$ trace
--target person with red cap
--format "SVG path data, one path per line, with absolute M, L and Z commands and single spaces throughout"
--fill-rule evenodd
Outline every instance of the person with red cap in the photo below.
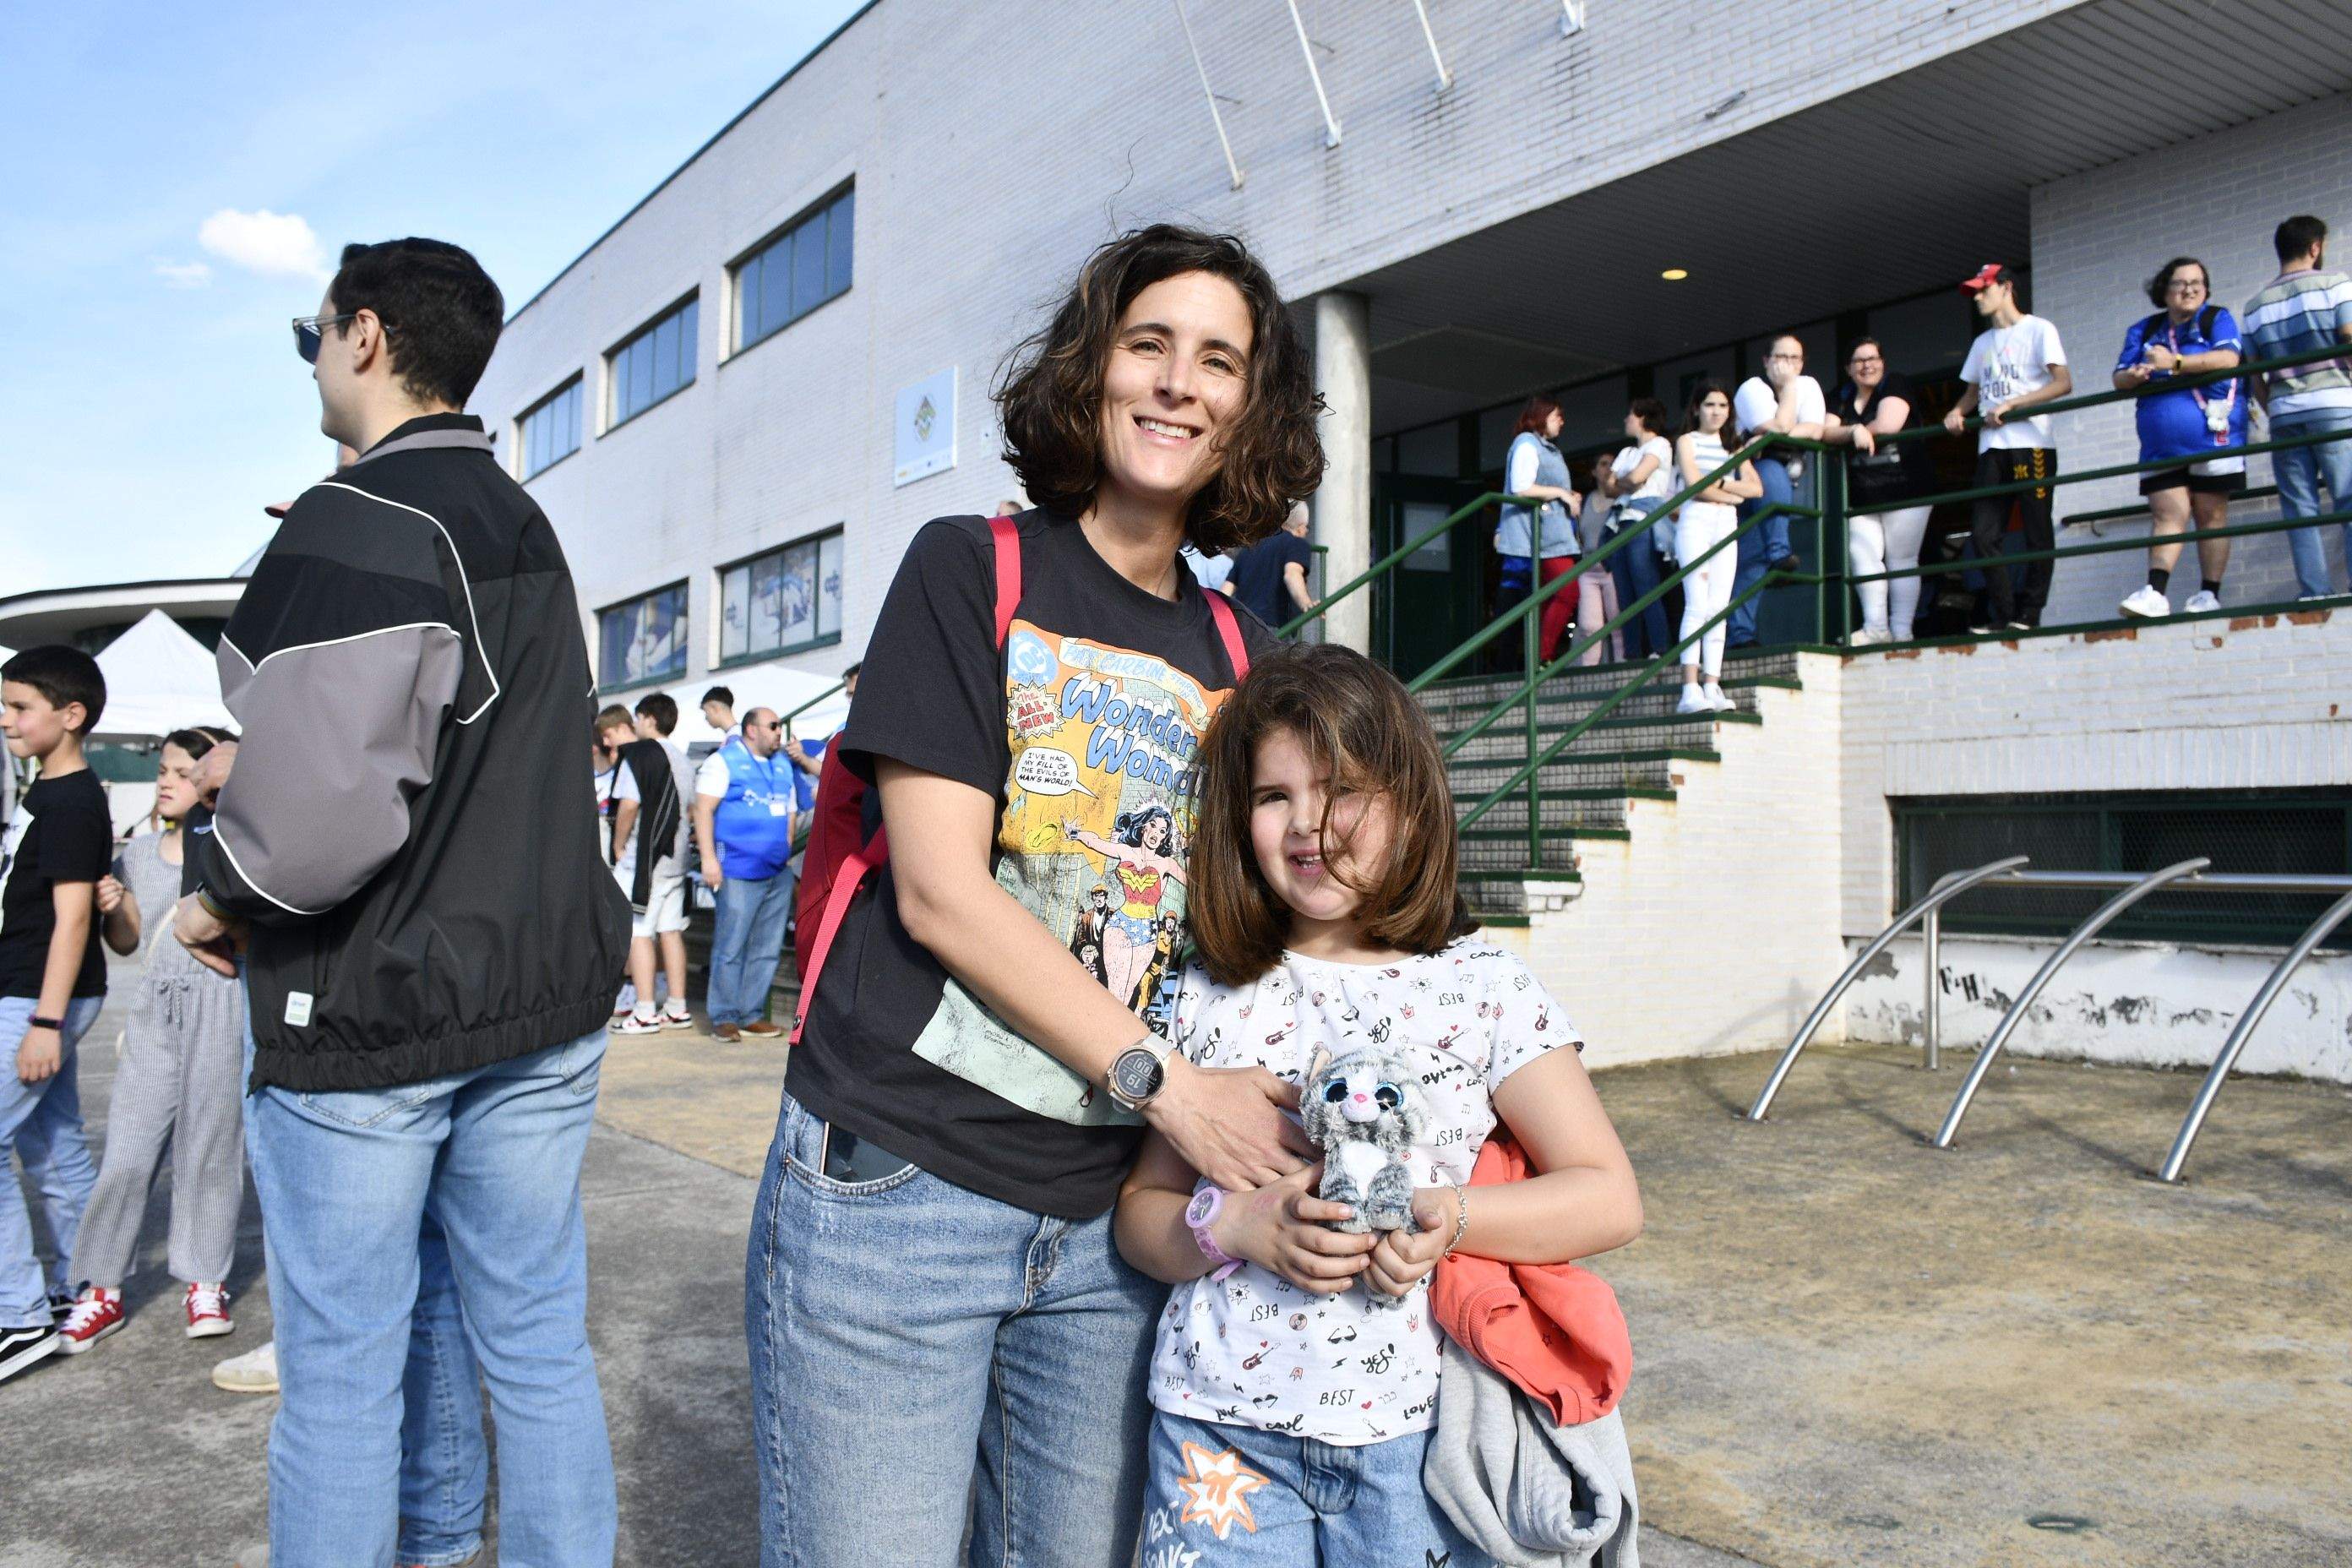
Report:
M 1958 436 L 1971 415 L 1981 413 L 1975 485 L 1981 487 L 2052 479 L 2057 468 L 2050 416 L 2026 411 L 2071 395 L 2073 384 L 2063 343 L 2053 322 L 2024 312 L 2018 300 L 2016 276 L 2004 265 L 1990 262 L 1961 285 L 1986 327 L 1973 342 L 1960 374 L 1966 388 L 1944 421 L 1948 431 Z M 1969 624 L 1979 636 L 1999 629 L 2027 630 L 2038 626 L 2050 590 L 2053 563 L 2044 558 L 2023 566 L 2021 593 L 2012 584 L 2011 569 L 1996 564 L 2012 501 L 2018 510 L 2028 552 L 2053 549 L 2053 486 L 2043 481 L 2032 489 L 1979 499 L 1973 504 L 1971 537 L 1976 555 L 1983 562 L 1988 602 Z

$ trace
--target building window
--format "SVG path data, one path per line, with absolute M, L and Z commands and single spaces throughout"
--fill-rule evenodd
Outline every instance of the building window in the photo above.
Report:
M 520 419 L 522 464 L 521 477 L 525 481 L 580 448 L 583 378 L 575 376 L 565 385 L 524 413 Z
M 735 271 L 736 350 L 748 348 L 844 292 L 851 286 L 855 190 L 845 191 L 800 217 L 737 265 Z
M 676 679 L 687 673 L 688 586 L 681 582 L 599 611 L 600 688 L 611 689 Z
M 690 298 L 627 340 L 609 356 L 611 394 L 609 427 L 619 426 L 695 381 L 698 300 Z
M 2210 857 L 2213 872 L 2342 874 L 2352 868 L 2352 795 L 2339 788 L 1978 796 L 1891 800 L 1898 857 L 1899 903 L 1907 908 L 1945 874 L 2017 854 L 2030 855 L 2032 869 L 2144 873 L 2196 856 Z M 2103 934 L 2117 939 L 2282 945 L 2292 942 L 2325 909 L 2326 898 L 2280 893 L 2158 892 L 2119 917 Z M 1942 912 L 1946 931 L 2063 938 L 2113 894 L 2109 891 L 1990 887 L 1964 893 Z M 2340 930 L 2326 945 L 2332 950 L 2352 947 L 2352 930 Z
M 768 657 L 836 641 L 840 638 L 843 533 L 838 528 L 723 568 L 720 573 L 720 662 L 727 663 Z

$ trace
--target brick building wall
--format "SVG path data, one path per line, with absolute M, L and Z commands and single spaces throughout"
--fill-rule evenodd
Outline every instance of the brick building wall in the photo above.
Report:
M 515 316 L 474 402 L 510 449 L 520 413 L 575 372 L 588 378 L 583 449 L 530 482 L 567 544 L 586 611 L 682 578 L 691 585 L 691 679 L 716 654 L 716 567 L 756 550 L 845 523 L 843 644 L 792 661 L 830 671 L 863 647 L 888 578 L 914 530 L 928 517 L 986 508 L 1012 489 L 982 388 L 1089 247 L 1122 227 L 1165 217 L 1235 229 L 1253 240 L 1293 299 L 1745 131 L 2065 8 L 2066 0 L 1838 0 L 1795 29 L 1769 10 L 1692 1 L 1593 5 L 1584 32 L 1563 39 L 1558 6 L 1529 0 L 1430 0 L 1429 14 L 1457 85 L 1441 95 L 1412 7 L 1302 0 L 1301 8 L 1344 140 L 1329 150 L 1286 8 L 1193 6 L 1190 14 L 1246 182 L 1233 191 L 1173 9 L 1097 0 L 1049 0 L 1018 9 L 926 0 L 880 0 L 682 169 Z M 857 191 L 856 281 L 847 295 L 730 359 L 727 264 L 806 205 L 854 176 Z M 696 384 L 625 426 L 603 435 L 604 353 L 688 289 L 701 299 Z M 960 368 L 957 468 L 903 488 L 890 483 L 894 392 L 950 364 Z
M 2352 615 L 2317 611 L 1862 657 L 1846 661 L 1842 688 L 1843 932 L 1851 947 L 1875 934 L 1895 913 L 1895 856 L 1889 798 L 2055 792 L 2225 790 L 2352 785 Z M 2276 952 L 2100 940 L 2058 976 L 2017 1043 L 2021 1051 L 2155 1064 L 2205 1064 L 2277 956 Z M 2257 1037 L 2246 1070 L 2302 1072 L 2352 1081 L 2352 958 L 2330 956 L 2309 964 Z M 1979 1040 L 2054 943 L 2044 939 L 1948 938 L 1940 966 L 1948 1041 Z M 1923 991 L 1916 939 L 1904 939 L 1849 995 L 1846 1027 L 1857 1039 L 1916 1039 Z
M 2177 254 L 2206 261 L 2215 283 L 2215 301 L 2235 311 L 2278 270 L 2270 237 L 2278 221 L 2298 212 L 2315 213 L 2340 233 L 2352 229 L 2352 95 L 2340 95 L 2035 188 L 2031 194 L 2034 310 L 2058 324 L 2081 392 L 2105 390 L 2128 325 L 2152 311 L 2143 287 L 2158 267 Z M 2113 618 L 2116 600 L 2145 578 L 2146 558 L 2135 551 L 2060 563 L 2047 617 L 2051 622 Z M 2100 468 L 2137 460 L 2132 407 L 2117 404 L 2061 416 L 2056 437 L 2065 469 Z M 2296 596 L 2284 534 L 2237 540 L 2224 594 L 2225 603 L 2282 603 Z M 2136 481 L 2116 479 L 2068 487 L 2060 492 L 2059 514 L 2108 509 L 2136 500 Z M 2233 507 L 2231 521 L 2258 522 L 2277 516 L 2274 501 L 2258 500 Z M 2145 519 L 2105 525 L 2106 535 L 2145 536 Z M 2249 459 L 2249 485 L 2271 483 L 2269 458 Z M 2344 582 L 2340 529 L 2328 542 L 2336 583 Z M 2061 543 L 2081 542 L 2092 536 L 2081 528 L 2063 532 Z M 2179 577 L 2193 580 L 2196 563 L 2185 554 Z M 2191 580 L 2174 592 L 2176 605 L 2195 590 Z

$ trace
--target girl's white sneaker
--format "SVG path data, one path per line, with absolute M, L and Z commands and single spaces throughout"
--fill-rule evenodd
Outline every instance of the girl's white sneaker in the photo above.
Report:
M 1685 684 L 1675 710 L 1676 715 L 1684 715 L 1712 711 L 1715 706 L 1699 686 Z
M 1702 694 L 1708 705 L 1716 711 L 1731 711 L 1736 710 L 1737 704 L 1722 689 L 1718 683 L 1711 682 L 1705 687 Z

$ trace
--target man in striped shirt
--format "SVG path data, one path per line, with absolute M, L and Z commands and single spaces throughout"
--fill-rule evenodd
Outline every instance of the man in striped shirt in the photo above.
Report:
M 2273 452 L 2273 464 L 2284 515 L 2292 518 L 2352 510 L 2352 354 L 2265 373 L 2248 378 L 2256 407 L 2266 409 L 2272 441 L 2322 432 L 2343 432 L 2345 437 Z M 2352 276 L 2324 268 L 2327 226 L 2315 216 L 2296 216 L 2278 225 L 2273 240 L 2282 268 L 2278 277 L 2249 300 L 2240 319 L 2249 361 L 2265 360 L 2352 342 Z M 2301 598 L 2328 597 L 2332 586 L 2320 525 L 2287 531 Z M 2328 494 L 2326 508 L 2318 498 L 2323 485 Z

